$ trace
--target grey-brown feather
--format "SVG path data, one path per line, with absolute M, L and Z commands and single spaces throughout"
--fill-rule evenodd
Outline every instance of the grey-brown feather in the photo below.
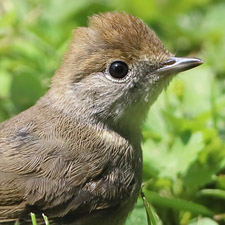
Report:
M 128 143 L 129 142 L 112 131 L 107 130 L 102 124 L 92 125 L 78 122 L 67 117 L 50 110 L 47 111 L 39 104 L 24 112 L 1 125 L 3 128 L 0 132 L 0 197 L 0 218 L 5 219 L 9 218 L 16 219 L 21 212 L 25 212 L 27 206 L 27 215 L 29 210 L 33 206 L 46 214 L 50 217 L 61 217 L 76 210 L 77 216 L 81 213 L 108 208 L 117 205 L 122 201 L 127 201 L 134 191 L 136 194 L 140 184 L 140 169 L 141 155 L 140 151 L 134 151 L 133 146 Z M 133 170 L 139 166 L 139 171 Z

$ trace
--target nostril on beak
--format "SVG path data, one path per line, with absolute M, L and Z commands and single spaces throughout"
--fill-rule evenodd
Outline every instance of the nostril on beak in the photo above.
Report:
M 202 64 L 203 62 L 202 60 L 198 58 L 188 57 L 170 57 L 167 61 L 163 63 L 162 67 L 157 70 L 157 73 L 162 74 L 176 74 L 183 71 L 193 68 Z
M 173 59 L 170 59 L 163 64 L 165 66 L 167 66 L 172 65 L 177 61 Z

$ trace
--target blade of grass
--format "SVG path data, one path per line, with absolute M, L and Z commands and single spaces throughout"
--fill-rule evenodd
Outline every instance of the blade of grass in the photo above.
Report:
M 49 225 L 48 217 L 43 214 L 42 215 L 43 217 L 46 225 Z
M 31 215 L 32 225 L 37 225 L 36 217 L 34 213 L 31 213 Z
M 147 217 L 148 225 L 158 225 L 162 224 L 158 217 L 158 216 L 155 211 L 153 207 L 151 205 L 147 200 L 143 192 L 141 192 L 141 194 L 144 204 L 147 215 Z
M 220 198 L 225 199 L 225 192 L 224 190 L 216 189 L 204 189 L 200 191 L 199 192 L 200 195 L 209 196 L 216 197 Z
M 183 210 L 192 212 L 193 214 L 202 215 L 206 216 L 213 217 L 214 213 L 204 206 L 196 203 L 185 200 L 183 200 L 176 198 L 163 197 L 158 194 L 158 193 L 150 191 L 146 189 L 143 189 L 144 192 L 147 199 L 151 204 L 165 207 L 174 209 L 175 210 Z

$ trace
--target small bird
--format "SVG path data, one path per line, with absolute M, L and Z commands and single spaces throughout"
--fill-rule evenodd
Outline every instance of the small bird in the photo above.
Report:
M 151 105 L 162 91 L 169 83 L 175 74 L 195 67 L 203 63 L 199 58 L 176 57 L 165 49 L 161 41 L 149 27 L 141 20 L 129 14 L 116 12 L 103 13 L 90 18 L 88 27 L 79 27 L 74 32 L 74 36 L 64 57 L 62 64 L 53 77 L 50 89 L 34 106 L 4 122 L 0 123 L 0 224 L 13 224 L 17 221 L 21 224 L 30 224 L 30 212 L 35 212 L 40 225 L 42 212 L 49 218 L 51 224 L 98 225 L 123 225 L 129 213 L 132 209 L 139 195 L 142 178 L 141 126 Z

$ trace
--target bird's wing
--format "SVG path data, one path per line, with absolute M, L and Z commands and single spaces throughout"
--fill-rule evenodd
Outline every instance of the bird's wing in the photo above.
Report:
M 18 217 L 24 212 L 25 208 L 26 207 L 21 194 L 17 187 L 18 186 L 14 184 L 14 180 L 13 177 L 9 177 L 9 174 L 7 173 L 0 172 L 0 224 L 4 223 L 15 222 Z
M 61 217 L 72 211 L 76 211 L 78 214 L 94 210 L 107 208 L 118 204 L 125 196 L 119 195 L 119 191 L 130 193 L 129 186 L 133 178 L 132 176 L 125 176 L 121 171 L 114 169 L 115 165 L 110 165 L 111 157 L 120 159 L 122 155 L 115 152 L 113 157 L 110 153 L 111 147 L 107 142 L 103 143 L 99 135 L 96 135 L 94 131 L 85 132 L 85 127 L 79 127 L 74 124 L 67 123 L 68 127 L 61 128 L 60 135 L 56 132 L 56 125 L 53 129 L 50 125 L 45 124 L 45 133 L 42 133 L 43 129 L 39 123 L 30 122 L 22 126 L 14 121 L 8 123 L 16 125 L 15 130 L 0 131 L 0 219 L 16 218 L 22 214 L 29 205 L 29 211 L 35 206 L 48 215 L 56 217 Z M 119 180 L 125 181 L 123 185 L 117 182 Z M 7 123 L 4 127 L 8 128 Z M 129 167 L 126 172 L 129 173 Z M 124 186 L 126 190 L 122 190 Z

